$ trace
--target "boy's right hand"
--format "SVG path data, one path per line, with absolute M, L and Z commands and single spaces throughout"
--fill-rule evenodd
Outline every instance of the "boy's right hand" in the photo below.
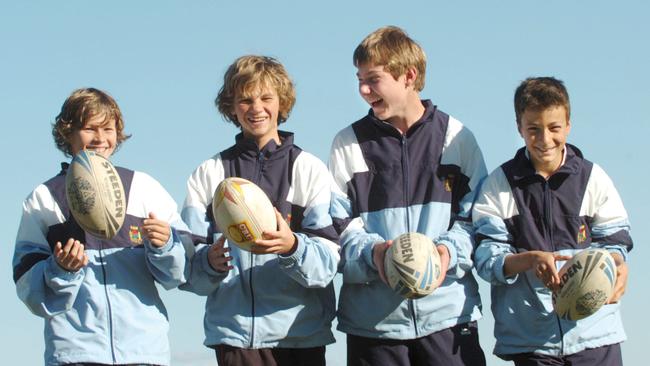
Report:
M 227 255 L 231 248 L 224 248 L 226 238 L 222 235 L 219 239 L 209 247 L 208 252 L 208 261 L 210 265 L 215 271 L 223 273 L 233 269 L 233 266 L 228 263 L 232 260 L 232 257 Z
M 80 269 L 88 264 L 88 258 L 85 252 L 83 244 L 77 240 L 70 238 L 64 247 L 61 242 L 57 242 L 54 249 L 54 256 L 57 263 L 60 267 L 69 272 L 76 272 Z
M 384 283 L 388 285 L 388 282 L 385 274 L 384 265 L 384 260 L 386 251 L 393 243 L 392 239 L 382 243 L 375 243 L 373 247 L 372 252 L 373 262 L 378 272 L 380 278 Z
M 552 252 L 536 251 L 529 252 L 531 256 L 531 269 L 533 269 L 537 278 L 548 288 L 553 291 L 559 290 L 560 278 L 556 266 L 556 261 L 569 260 L 572 256 L 560 255 Z

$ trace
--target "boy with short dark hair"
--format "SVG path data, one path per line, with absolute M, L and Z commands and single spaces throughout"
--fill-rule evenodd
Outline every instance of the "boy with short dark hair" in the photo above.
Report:
M 478 286 L 471 272 L 473 246 L 470 213 L 477 186 L 486 173 L 483 157 L 472 133 L 457 120 L 438 109 L 430 100 L 420 100 L 419 92 L 424 88 L 426 58 L 421 47 L 398 27 L 384 27 L 368 35 L 355 50 L 353 60 L 356 67 L 360 94 L 371 107 L 368 115 L 339 132 L 333 141 L 330 159 L 330 168 L 338 187 L 331 211 L 341 236 L 342 255 L 340 271 L 344 274 L 338 313 L 339 329 L 347 334 L 347 356 L 349 365 L 485 365 L 485 358 L 479 344 L 476 321 L 481 316 Z M 440 285 L 431 295 L 418 299 L 404 299 L 385 283 L 383 268 L 385 252 L 395 237 L 407 232 L 420 232 L 433 240 L 440 255 L 443 273 Z
M 339 257 L 336 232 L 329 214 L 332 180 L 325 164 L 293 143 L 293 133 L 278 131 L 278 125 L 286 121 L 295 101 L 295 90 L 286 70 L 278 61 L 270 57 L 252 55 L 239 57 L 228 69 L 224 76 L 224 82 L 215 102 L 223 116 L 240 128 L 235 144 L 199 165 L 187 181 L 187 195 L 182 212 L 183 217 L 200 243 L 191 263 L 191 275 L 185 289 L 207 297 L 204 323 L 205 345 L 215 349 L 218 365 L 294 365 L 325 365 L 325 345 L 335 342 L 330 326 L 335 314 L 335 297 L 332 281 L 336 273 Z M 276 209 L 277 231 L 264 232 L 264 239 L 258 239 L 250 253 L 234 245 L 225 246 L 225 238 L 218 233 L 212 215 L 212 198 L 218 184 L 227 177 L 239 177 L 247 179 L 258 185 L 268 196 Z
M 484 182 L 473 211 L 478 243 L 475 258 L 478 274 L 492 285 L 492 309 L 495 320 L 495 354 L 520 366 L 563 365 L 581 366 L 594 365 L 616 366 L 622 364 L 620 344 L 625 338 L 617 302 L 623 294 L 627 279 L 626 257 L 633 244 L 629 232 L 629 221 L 621 200 L 612 182 L 601 167 L 585 159 L 578 148 L 566 143 L 571 128 L 569 96 L 562 82 L 552 77 L 537 77 L 524 80 L 516 90 L 514 99 L 517 127 L 527 146 L 517 151 L 515 157 L 492 172 Z M 608 303 L 594 314 L 578 321 L 562 319 L 553 311 L 552 293 L 560 284 L 558 270 L 564 262 L 577 252 L 590 247 L 607 249 L 615 259 L 618 275 L 614 293 Z
M 178 214 L 175 202 L 158 182 L 144 173 L 117 167 L 125 190 L 127 206 L 124 224 L 112 240 L 99 239 L 84 231 L 71 216 L 66 197 L 65 177 L 68 164 L 62 164 L 62 170 L 58 175 L 37 187 L 23 203 L 23 212 L 17 236 L 13 262 L 14 279 L 19 297 L 33 313 L 45 319 L 45 365 L 73 364 L 78 365 L 150 364 L 167 365 L 170 361 L 167 314 L 154 282 L 168 289 L 178 286 L 184 280 L 185 252 L 179 233 L 188 231 Z M 111 95 L 96 89 L 76 89 L 64 103 L 52 129 L 56 145 L 67 156 L 73 156 L 86 148 L 108 159 L 128 136 L 123 133 L 124 124 L 119 107 Z

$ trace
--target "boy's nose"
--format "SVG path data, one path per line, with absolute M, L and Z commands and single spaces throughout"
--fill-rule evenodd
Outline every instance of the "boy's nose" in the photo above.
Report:
M 254 100 L 252 104 L 252 107 L 253 111 L 261 111 L 263 109 L 262 104 L 260 100 Z
M 94 134 L 94 140 L 97 141 L 103 141 L 105 139 L 105 135 L 103 131 L 99 130 L 97 130 Z
M 369 86 L 366 84 L 360 84 L 359 87 L 359 91 L 361 95 L 366 95 L 370 94 L 371 91 Z
M 549 131 L 545 129 L 543 130 L 542 131 L 542 140 L 546 143 L 548 143 L 552 141 L 552 133 Z

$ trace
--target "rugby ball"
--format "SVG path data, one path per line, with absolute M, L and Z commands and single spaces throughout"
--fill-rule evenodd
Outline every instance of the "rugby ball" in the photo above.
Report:
M 392 246 L 387 249 L 384 261 L 384 269 L 386 277 L 390 287 L 400 295 L 406 298 L 413 299 L 423 297 L 432 293 L 435 289 L 441 274 L 441 268 L 440 257 L 433 241 L 426 236 L 416 232 L 412 232 L 401 235 L 394 240 Z
M 125 193 L 121 179 L 111 162 L 99 154 L 92 151 L 84 150 L 75 155 L 67 170 L 65 181 L 66 197 L 71 214 L 79 225 L 87 232 L 99 238 L 106 239 L 112 239 L 121 228 L 125 218 L 126 210 Z
M 254 241 L 262 238 L 263 231 L 277 231 L 277 224 L 275 210 L 271 202 L 265 192 L 255 184 L 245 179 L 237 177 L 231 177 L 225 179 L 219 184 L 214 193 L 212 207 L 215 223 L 219 230 L 233 243 L 243 250 L 250 251 Z
M 598 311 L 608 300 L 612 295 L 617 276 L 615 261 L 608 251 L 601 249 L 587 249 L 578 253 L 565 263 L 559 271 L 560 281 L 559 289 L 553 293 L 553 307 L 560 318 L 574 321 L 582 319 Z

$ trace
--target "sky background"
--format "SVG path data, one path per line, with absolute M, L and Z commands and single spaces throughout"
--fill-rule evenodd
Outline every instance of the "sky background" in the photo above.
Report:
M 366 35 L 381 26 L 396 25 L 404 28 L 424 49 L 429 59 L 423 96 L 470 127 L 481 146 L 490 172 L 524 145 L 516 130 L 512 100 L 517 83 L 529 76 L 555 76 L 565 81 L 572 100 L 572 130 L 568 141 L 580 147 L 587 158 L 600 164 L 616 183 L 630 216 L 635 247 L 629 259 L 630 273 L 627 292 L 623 299 L 623 320 L 629 339 L 622 345 L 625 365 L 647 365 L 647 348 L 650 343 L 648 316 L 650 266 L 643 264 L 650 253 L 642 232 L 650 217 L 647 198 L 650 85 L 649 6 L 646 1 L 516 1 L 258 1 L 122 1 L 101 2 L 73 1 L 4 1 L 0 2 L 0 108 L 3 117 L 0 150 L 5 173 L 1 183 L 0 242 L 5 244 L 0 253 L 0 289 L 3 296 L 0 324 L 3 364 L 42 365 L 42 319 L 31 314 L 15 295 L 11 264 L 22 200 L 39 184 L 59 172 L 59 163 L 66 159 L 52 143 L 51 124 L 66 97 L 76 88 L 92 86 L 105 90 L 115 97 L 125 116 L 126 131 L 133 135 L 113 157 L 114 163 L 152 175 L 164 185 L 180 205 L 185 197 L 185 180 L 199 163 L 233 144 L 237 129 L 220 118 L 213 103 L 228 64 L 242 54 L 262 54 L 277 57 L 286 67 L 297 87 L 297 104 L 283 128 L 296 133 L 296 143 L 326 161 L 334 133 L 363 116 L 369 108 L 357 93 L 357 81 L 351 59 L 354 48 Z M 203 346 L 203 297 L 175 290 L 162 293 L 169 311 L 172 365 L 214 365 L 214 353 Z M 488 285 L 480 280 L 485 316 L 479 323 L 481 341 L 490 365 L 507 365 L 491 355 L 493 342 Z M 337 332 L 338 343 L 327 348 L 329 365 L 344 365 L 345 337 Z

